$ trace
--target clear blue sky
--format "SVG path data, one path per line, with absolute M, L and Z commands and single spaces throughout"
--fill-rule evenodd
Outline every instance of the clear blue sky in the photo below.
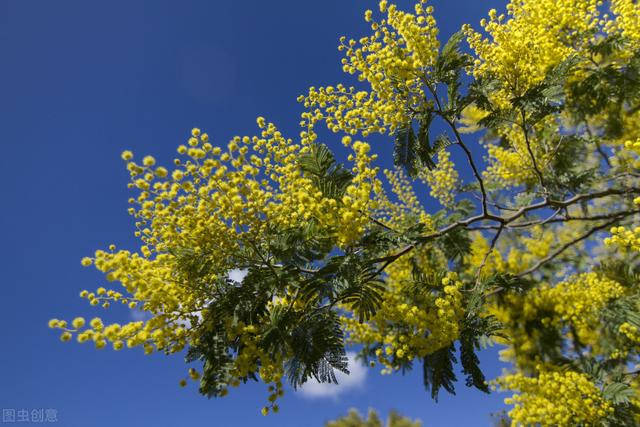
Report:
M 295 137 L 300 108 L 294 99 L 308 87 L 347 80 L 340 70 L 337 40 L 340 35 L 364 35 L 363 10 L 377 6 L 371 1 L 186 1 L 4 0 L 0 2 L 0 125 L 2 197 L 0 251 L 0 328 L 0 408 L 23 409 L 56 408 L 60 427 L 106 426 L 167 427 L 192 426 L 319 426 L 355 407 L 363 411 L 372 406 L 385 413 L 392 408 L 422 420 L 425 426 L 490 426 L 489 412 L 502 408 L 502 396 L 486 396 L 461 384 L 456 398 L 444 394 L 437 405 L 424 392 L 419 370 L 406 376 L 381 377 L 376 371 L 369 371 L 364 386 L 328 399 L 312 399 L 289 391 L 281 403 L 282 413 L 264 418 L 258 413 L 267 395 L 264 385 L 251 385 L 232 392 L 227 398 L 208 400 L 198 395 L 194 387 L 182 390 L 176 385 L 187 369 L 181 357 L 143 356 L 140 351 L 97 351 L 91 345 L 63 344 L 46 325 L 49 318 L 102 315 L 111 320 L 127 321 L 128 313 L 115 311 L 108 315 L 77 297 L 79 290 L 103 285 L 102 276 L 79 265 L 80 258 L 111 243 L 135 249 L 132 221 L 127 214 L 127 175 L 119 156 L 125 148 L 141 154 L 153 154 L 166 164 L 194 126 L 209 132 L 214 142 L 225 144 L 232 135 L 255 132 L 255 118 L 261 114 Z M 447 37 L 465 22 L 477 23 L 490 7 L 501 7 L 505 1 L 433 0 L 442 34 Z M 500 372 L 494 350 L 482 355 L 484 368 L 491 377 Z M 329 145 L 339 150 L 337 141 L 327 141 Z

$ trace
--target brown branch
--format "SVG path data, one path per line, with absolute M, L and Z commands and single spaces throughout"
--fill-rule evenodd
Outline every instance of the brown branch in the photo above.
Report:
M 537 263 L 527 270 L 519 274 L 518 277 L 526 276 L 536 271 L 542 266 L 555 258 L 574 245 L 586 239 L 595 233 L 611 226 L 630 214 L 625 215 L 620 215 L 607 222 L 592 228 L 586 233 L 575 239 L 566 243 L 556 250 L 547 256 L 539 260 Z
M 522 108 L 521 112 L 522 122 L 521 126 L 524 134 L 526 147 L 530 157 L 532 161 L 533 168 L 537 176 L 540 185 L 546 194 L 549 192 L 546 188 L 542 174 L 538 167 L 537 162 L 531 147 L 526 121 L 526 115 L 524 110 Z
M 383 265 L 377 270 L 369 276 L 368 280 L 377 276 L 381 273 L 391 264 L 404 255 L 412 251 L 416 246 L 412 244 L 408 245 L 399 252 L 388 256 L 372 260 L 371 263 L 378 263 L 383 262 Z
M 613 195 L 635 194 L 640 193 L 640 188 L 630 188 L 620 189 L 610 188 L 599 192 L 580 194 L 576 195 L 568 199 L 562 200 L 558 200 L 548 199 L 541 202 L 523 207 L 511 216 L 505 219 L 505 223 L 509 223 L 518 218 L 531 211 L 549 207 L 565 208 L 575 204 L 584 200 L 591 200 L 605 197 Z
M 543 221 L 529 221 L 531 222 L 513 224 L 508 227 L 513 228 L 523 228 L 536 225 L 542 225 L 548 223 L 561 223 L 575 221 L 594 221 L 610 219 L 622 215 L 630 215 L 636 213 L 640 213 L 640 211 L 636 210 L 626 211 L 612 213 L 581 217 L 565 216 L 558 218 L 548 218 Z
M 402 256 L 411 251 L 419 244 L 423 244 L 440 237 L 458 228 L 463 227 L 467 229 L 469 225 L 484 221 L 493 221 L 499 224 L 494 226 L 479 226 L 474 229 L 495 229 L 501 231 L 496 236 L 500 234 L 503 228 L 510 228 L 509 224 L 529 212 L 540 209 L 551 207 L 558 208 L 554 214 L 539 223 L 555 222 L 554 217 L 562 210 L 584 200 L 592 200 L 607 197 L 614 195 L 635 194 L 640 193 L 640 188 L 628 188 L 626 189 L 609 189 L 587 194 L 579 194 L 564 200 L 547 199 L 541 202 L 522 207 L 510 217 L 502 217 L 487 213 L 476 215 L 453 223 L 430 234 L 421 237 L 417 243 L 408 245 L 397 253 L 372 260 L 372 263 L 385 263 L 372 276 L 376 276 L 385 270 L 389 265 Z M 592 234 L 623 218 L 639 212 L 635 210 L 613 213 L 605 219 L 613 218 L 612 220 L 591 230 L 588 234 L 566 244 L 551 256 L 541 260 L 532 270 L 520 274 L 523 275 L 529 274 L 573 245 L 587 238 Z M 571 218 L 571 220 L 587 219 L 587 218 Z
M 255 252 L 262 261 L 265 266 L 267 266 L 281 286 L 285 286 L 281 279 L 280 275 L 277 272 L 272 264 L 264 257 L 259 249 L 256 244 L 256 243 L 251 240 L 249 240 L 250 245 L 252 246 Z
M 425 84 L 431 93 L 439 109 L 434 112 L 439 116 L 450 126 L 456 138 L 457 143 L 463 150 L 474 175 L 474 176 L 478 182 L 482 196 L 482 210 L 483 214 L 488 213 L 487 204 L 487 193 L 484 184 L 484 182 L 477 168 L 471 152 L 462 140 L 461 136 L 456 127 L 454 122 L 445 114 L 442 108 L 442 105 L 435 89 L 425 80 Z
M 490 205 L 501 211 L 509 211 L 514 212 L 518 210 L 518 209 L 505 206 L 499 204 L 495 202 L 488 200 L 487 201 L 488 205 Z M 473 197 L 479 201 L 481 201 L 482 197 L 478 195 L 474 192 L 469 192 Z

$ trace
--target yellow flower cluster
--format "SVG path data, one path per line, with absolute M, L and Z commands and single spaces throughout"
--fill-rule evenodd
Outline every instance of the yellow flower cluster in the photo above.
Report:
M 528 184 L 536 181 L 537 177 L 531 155 L 535 156 L 537 169 L 544 174 L 547 163 L 551 160 L 552 149 L 546 145 L 544 140 L 548 140 L 549 134 L 556 133 L 560 130 L 554 118 L 548 117 L 529 129 L 526 136 L 520 124 L 501 125 L 496 132 L 500 143 L 495 144 L 493 138 L 487 146 L 489 164 L 483 174 L 487 180 L 507 187 Z
M 556 242 L 560 240 L 557 231 L 539 226 L 535 226 L 531 228 L 529 236 L 524 236 L 519 240 L 522 244 L 522 248 L 513 247 L 509 249 L 506 259 L 508 270 L 512 272 L 520 272 L 524 271 L 533 265 L 535 261 L 548 255 Z
M 450 153 L 445 150 L 441 150 L 438 154 L 438 160 L 437 165 L 433 170 L 424 169 L 419 172 L 419 178 L 430 187 L 430 194 L 444 206 L 451 207 L 454 201 L 454 191 L 458 183 L 458 173 L 453 162 L 450 160 Z
M 326 234 L 333 236 L 336 245 L 344 248 L 362 235 L 376 205 L 371 194 L 380 188 L 369 145 L 363 142 L 344 141 L 354 150 L 351 156 L 353 178 L 340 200 L 324 195 L 300 167 L 299 159 L 310 152 L 313 138 L 306 133 L 301 144 L 285 139 L 275 126 L 259 117 L 260 136 L 233 137 L 224 151 L 210 143 L 208 135 L 195 128 L 186 144 L 177 147 L 182 159 L 175 159 L 172 172 L 158 165 L 152 156 L 143 157 L 142 164 L 134 163 L 131 151 L 122 153 L 131 177 L 129 187 L 138 190 L 138 197 L 129 199 L 132 206 L 129 211 L 136 219 L 136 234 L 142 242 L 139 252 L 117 250 L 112 244 L 108 251 L 98 250 L 93 257 L 84 257 L 81 262 L 84 266 L 94 265 L 111 282 L 119 282 L 123 290 L 99 288 L 94 292 L 82 291 L 80 295 L 94 305 L 118 302 L 147 312 L 149 320 L 106 325 L 97 317 L 84 329 L 84 321 L 74 321 L 71 328 L 66 321 L 54 319 L 49 326 L 63 330 L 62 339 L 67 342 L 75 334 L 79 342 L 93 341 L 98 349 L 110 342 L 116 350 L 126 347 L 143 347 L 146 354 L 161 350 L 168 354 L 181 351 L 186 345 L 195 344 L 210 325 L 206 322 L 211 295 L 215 293 L 216 279 L 226 277 L 229 270 L 237 267 L 236 255 L 243 250 L 259 252 L 269 233 L 298 227 L 310 221 L 316 221 Z M 244 342 L 244 350 L 237 356 L 234 375 L 240 379 L 259 367 L 262 380 L 276 384 L 276 396 L 282 388 L 278 385 L 283 374 L 282 359 L 274 360 L 270 355 L 257 353 L 253 331 L 249 329 L 228 329 L 229 335 Z M 208 267 L 195 279 L 184 264 L 185 257 Z
M 636 227 L 632 229 L 628 229 L 622 226 L 610 228 L 612 236 L 604 239 L 604 243 L 611 246 L 616 245 L 624 249 L 628 249 L 634 252 L 640 252 L 640 226 Z
M 378 361 L 384 366 L 383 373 L 389 373 L 400 368 L 402 364 L 431 353 L 451 344 L 458 338 L 459 322 L 463 315 L 460 289 L 462 285 L 454 273 L 448 274 L 441 282 L 430 284 L 428 288 L 417 292 L 414 286 L 412 263 L 407 255 L 397 260 L 387 268 L 387 274 L 381 306 L 374 317 L 367 322 L 361 323 L 353 317 L 344 316 L 342 320 L 348 333 L 350 342 L 375 348 Z M 411 183 L 400 168 L 393 171 L 384 171 L 397 201 L 391 201 L 384 192 L 377 193 L 378 208 L 376 214 L 377 219 L 393 229 L 400 230 L 420 223 L 425 226 L 425 234 L 435 230 L 432 218 L 425 211 L 414 191 Z M 439 271 L 448 263 L 442 251 L 433 247 L 425 247 L 415 251 L 416 262 L 424 273 Z
M 633 140 L 626 140 L 619 149 L 615 151 L 611 159 L 612 165 L 621 170 L 635 171 L 640 170 L 640 138 Z
M 584 233 L 583 227 L 573 225 L 568 226 L 550 227 L 535 225 L 525 232 L 521 232 L 515 236 L 508 234 L 501 235 L 490 255 L 487 259 L 482 271 L 484 275 L 498 272 L 503 273 L 519 274 L 531 268 L 540 260 L 548 256 L 560 244 L 572 241 Z M 470 253 L 465 258 L 469 274 L 475 274 L 477 268 L 482 264 L 490 246 L 487 236 L 478 232 L 469 234 L 472 240 Z M 570 253 L 580 250 L 584 245 L 578 244 L 564 253 Z M 570 216 L 580 214 L 569 209 Z M 562 270 L 557 273 L 562 274 Z
M 336 132 L 341 130 L 350 134 L 361 132 L 364 137 L 373 132 L 391 133 L 408 122 L 409 113 L 412 108 L 421 106 L 424 102 L 423 79 L 436 58 L 439 48 L 438 33 L 432 13 L 432 7 L 424 7 L 425 0 L 415 4 L 415 14 L 401 11 L 395 5 L 383 0 L 379 4 L 380 13 L 386 13 L 386 18 L 379 21 L 372 21 L 372 11 L 366 11 L 365 18 L 371 25 L 372 35 L 357 40 L 341 38 L 340 50 L 345 51 L 346 57 L 342 60 L 344 72 L 357 75 L 358 80 L 368 82 L 371 91 L 356 91 L 354 87 L 347 88 L 343 85 L 316 88 L 312 87 L 306 95 L 298 98 L 309 111 L 303 114 L 303 125 L 312 128 L 319 120 L 324 120 L 329 128 Z
M 406 176 L 402 169 L 397 168 L 393 171 L 387 170 L 383 170 L 392 190 L 398 201 L 393 203 L 384 192 L 377 193 L 377 216 L 395 227 L 409 227 L 415 225 L 416 221 L 425 225 L 427 230 L 433 231 L 433 225 L 431 216 L 426 213 L 417 196 L 413 189 L 412 184 Z
M 122 326 L 116 323 L 105 326 L 100 318 L 93 318 L 90 322 L 88 327 L 83 329 L 85 322 L 83 318 L 76 318 L 69 327 L 65 321 L 53 319 L 49 322 L 49 327 L 63 330 L 61 340 L 68 341 L 72 338 L 73 334 L 77 334 L 77 341 L 81 343 L 92 341 L 98 349 L 104 348 L 110 341 L 114 350 L 121 350 L 125 345 L 129 348 L 140 346 L 144 348 L 145 354 L 150 354 L 157 350 L 164 351 L 168 354 L 180 351 L 185 346 L 187 330 L 182 327 L 173 325 L 169 328 L 163 322 L 167 320 L 160 315 L 146 323 L 141 321 L 128 323 Z
M 517 236 L 517 240 L 511 239 L 509 235 L 502 235 L 486 262 L 483 271 L 484 275 L 495 272 L 518 274 L 528 270 L 539 260 L 549 255 L 556 245 L 573 240 L 581 233 L 573 227 L 544 227 L 536 224 L 530 228 L 526 234 L 522 233 Z M 472 273 L 481 265 L 490 246 L 486 236 L 478 232 L 470 235 L 472 239 L 471 251 L 466 258 L 467 265 L 473 269 Z
M 355 163 L 352 169 L 353 179 L 351 183 L 347 188 L 341 201 L 337 215 L 341 215 L 337 220 L 332 219 L 336 226 L 339 243 L 343 247 L 355 240 L 364 233 L 366 226 L 369 222 L 369 216 L 362 213 L 374 211 L 377 207 L 377 203 L 372 195 L 382 191 L 381 183 L 377 177 L 379 168 L 372 168 L 371 164 L 378 156 L 369 154 L 370 148 L 369 144 L 357 140 L 352 145 L 355 154 L 349 155 L 348 160 Z M 343 144 L 350 145 L 348 136 L 343 139 Z
M 240 321 L 236 325 L 227 324 L 226 331 L 227 335 L 233 337 L 241 344 L 233 362 L 233 366 L 229 372 L 231 379 L 227 385 L 220 392 L 220 396 L 226 396 L 229 392 L 229 387 L 238 387 L 248 376 L 257 372 L 257 376 L 265 383 L 269 385 L 268 406 L 263 407 L 261 411 L 264 416 L 271 412 L 277 413 L 280 409 L 276 403 L 277 399 L 285 395 L 282 381 L 284 374 L 283 357 L 269 354 L 258 347 L 258 342 L 262 339 L 255 325 L 247 325 Z M 202 375 L 196 370 L 191 367 L 188 371 L 189 378 L 194 381 L 198 381 Z M 179 384 L 183 387 L 187 385 L 187 379 L 182 379 Z M 275 304 L 271 304 L 268 308 L 273 309 Z
M 507 332 L 511 340 L 504 342 L 510 346 L 501 353 L 503 359 L 514 360 L 519 367 L 529 367 L 539 359 L 535 344 L 538 337 L 538 331 L 527 331 L 524 325 L 529 321 L 538 320 L 545 326 L 560 330 L 569 325 L 573 326 L 582 344 L 597 345 L 600 323 L 599 313 L 611 300 L 624 296 L 624 289 L 619 283 L 592 272 L 576 275 L 554 286 L 544 285 L 534 289 L 523 295 L 509 294 L 505 296 L 506 300 L 503 309 L 495 309 L 494 313 L 501 322 L 509 327 Z
M 405 209 L 417 216 L 419 216 L 424 210 L 415 193 L 409 180 L 402 169 L 397 168 L 392 171 L 384 169 L 385 176 L 391 187 L 392 191 L 397 197 L 400 203 L 398 204 L 393 204 L 393 206 L 397 206 L 399 209 L 392 213 L 389 213 L 390 219 L 399 217 L 397 214 L 400 209 Z M 390 202 L 386 204 L 381 203 L 381 208 L 384 206 L 391 206 Z
M 269 405 L 262 408 L 263 415 L 267 415 L 269 411 L 278 412 L 279 408 L 275 402 L 279 397 L 283 396 L 284 392 L 282 380 L 284 376 L 284 359 L 282 355 L 278 355 L 268 354 L 257 345 L 262 338 L 257 329 L 254 325 L 249 325 L 239 322 L 235 327 L 228 325 L 227 335 L 237 338 L 241 345 L 234 362 L 234 366 L 229 373 L 233 379 L 229 385 L 233 387 L 238 387 L 245 378 L 255 372 L 257 372 L 260 379 L 266 384 L 270 384 L 268 388 L 269 394 L 268 399 Z M 268 306 L 271 311 L 277 303 Z M 223 389 L 222 395 L 227 395 L 227 389 Z
M 635 326 L 627 322 L 623 322 L 617 330 L 631 341 L 637 344 L 640 344 L 640 333 L 639 329 Z
M 508 412 L 513 426 L 569 427 L 579 425 L 596 425 L 603 419 L 613 412 L 613 406 L 604 398 L 600 389 L 584 374 L 572 371 L 561 372 L 548 370 L 538 365 L 538 377 L 527 377 L 520 373 L 504 376 L 498 379 L 498 383 L 503 390 L 513 390 L 519 392 L 506 399 L 504 403 L 515 406 Z
M 631 0 L 611 0 L 610 8 L 612 13 L 616 15 L 616 19 L 608 22 L 609 25 L 607 29 L 609 33 L 616 33 L 621 35 L 634 43 L 640 42 L 640 5 L 637 1 Z
M 402 258 L 389 267 L 386 291 L 383 295 L 383 302 L 375 316 L 367 322 L 361 323 L 352 318 L 343 318 L 350 340 L 355 343 L 378 347 L 376 354 L 378 361 L 385 366 L 383 373 L 389 373 L 400 368 L 402 364 L 423 357 L 449 345 L 459 337 L 459 323 L 463 316 L 461 289 L 462 284 L 454 273 L 450 273 L 442 279 L 441 283 L 434 283 L 429 290 L 418 295 L 412 288 L 412 265 L 408 259 Z
M 600 0 L 538 0 L 532 1 L 512 0 L 507 6 L 507 18 L 493 9 L 489 11 L 489 20 L 483 19 L 480 24 L 489 37 L 485 38 L 483 34 L 465 26 L 469 44 L 477 56 L 473 70 L 473 74 L 476 78 L 488 76 L 496 77 L 505 85 L 499 93 L 494 94 L 495 102 L 503 108 L 508 108 L 511 97 L 520 95 L 543 79 L 550 68 L 560 63 L 592 37 L 590 31 L 596 28 L 600 23 L 598 7 Z
M 624 146 L 627 150 L 633 151 L 639 154 L 640 154 L 640 138 L 638 138 L 638 139 L 634 141 L 630 140 L 625 141 Z
M 470 234 L 470 237 L 472 242 L 470 246 L 471 252 L 466 256 L 465 261 L 470 268 L 470 274 L 475 274 L 477 268 L 484 264 L 482 273 L 486 275 L 497 272 L 504 272 L 506 268 L 506 264 L 501 254 L 497 248 L 491 251 L 491 254 L 485 259 L 490 248 L 490 244 L 486 237 L 481 233 L 476 231 Z
M 502 147 L 491 144 L 488 148 L 488 153 L 492 163 L 484 173 L 485 178 L 494 182 L 508 183 L 515 186 L 520 185 L 532 178 L 532 175 L 527 168 L 522 168 L 523 163 L 526 163 L 526 158 L 516 150 L 506 149 Z
M 463 126 L 458 127 L 458 133 L 474 133 L 480 130 L 479 122 L 486 117 L 489 113 L 483 110 L 474 104 L 470 104 L 461 111 L 460 118 L 456 121 Z
M 640 137 L 640 111 L 634 111 L 632 110 L 627 112 L 622 116 L 621 135 L 621 139 L 612 141 L 613 142 L 622 142 L 623 144 L 627 142 L 627 140 L 632 140 L 637 141 Z M 630 50 L 622 50 L 628 54 L 629 54 Z M 640 169 L 640 166 L 636 166 L 636 168 Z
M 540 313 L 548 310 L 554 313 L 553 318 L 543 318 L 543 322 L 560 323 L 570 323 L 574 325 L 581 339 L 590 342 L 590 333 L 598 324 L 598 314 L 610 300 L 621 297 L 624 293 L 624 289 L 619 283 L 595 273 L 591 272 L 576 275 L 569 279 L 554 286 L 542 286 L 529 292 L 524 309 L 524 315 L 531 319 L 540 317 Z

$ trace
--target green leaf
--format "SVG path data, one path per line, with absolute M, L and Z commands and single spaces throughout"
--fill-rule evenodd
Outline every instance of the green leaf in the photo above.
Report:
M 268 229 L 271 239 L 269 243 L 269 252 L 282 262 L 286 264 L 299 265 L 305 265 L 315 260 L 323 259 L 332 249 L 334 240 L 333 236 L 323 234 L 323 230 L 315 220 L 311 220 L 308 222 L 295 228 L 285 229 Z
M 321 382 L 337 383 L 335 369 L 348 374 L 348 362 L 345 351 L 344 337 L 339 317 L 336 312 L 330 309 L 318 309 L 301 318 L 295 318 L 294 326 L 288 339 L 293 356 L 286 363 L 286 374 L 295 389 L 312 377 Z
M 417 168 L 417 159 L 416 155 L 417 151 L 417 140 L 410 123 L 396 131 L 395 135 L 394 154 L 394 164 L 399 167 L 402 167 L 410 177 L 415 177 Z
M 457 55 L 461 55 L 459 48 L 461 43 L 466 37 L 464 31 L 461 30 L 454 33 L 444 45 L 440 54 L 441 62 L 446 62 L 447 59 Z
M 376 313 L 382 302 L 382 293 L 384 290 L 384 283 L 378 278 L 372 276 L 376 273 L 373 270 L 365 271 L 363 275 L 354 280 L 349 281 L 345 288 L 338 297 L 342 302 L 350 306 L 353 311 L 357 314 L 360 322 L 367 320 L 372 317 Z
M 433 169 L 436 166 L 432 159 L 433 155 L 433 149 L 430 142 L 430 128 L 433 118 L 433 114 L 426 114 L 419 122 L 419 129 L 417 139 L 417 153 L 421 163 L 429 169 Z
M 431 397 L 437 402 L 439 391 L 442 387 L 448 392 L 455 395 L 455 384 L 456 378 L 453 367 L 456 362 L 455 353 L 455 347 L 453 344 L 449 346 L 438 350 L 424 357 L 423 362 L 423 379 L 426 390 L 431 392 Z
M 631 398 L 635 397 L 636 393 L 634 389 L 630 385 L 622 383 L 617 382 L 606 385 L 603 390 L 603 395 L 606 399 L 610 400 L 615 404 L 625 403 L 629 403 Z
M 436 241 L 437 244 L 443 251 L 448 260 L 459 262 L 463 260 L 464 256 L 470 253 L 471 241 L 468 231 L 461 228 L 458 228 L 450 231 Z
M 337 163 L 333 154 L 327 146 L 323 144 L 313 144 L 308 152 L 303 155 L 298 159 L 298 163 L 304 173 L 312 179 L 314 185 L 322 192 L 325 197 L 336 199 L 340 199 L 351 182 L 353 177 L 350 172 L 341 165 Z
M 466 377 L 466 385 L 469 387 L 474 387 L 486 393 L 490 392 L 484 375 L 480 367 L 480 362 L 475 351 L 485 347 L 486 343 L 491 341 L 491 337 L 499 337 L 506 338 L 502 331 L 504 326 L 493 316 L 486 316 L 482 317 L 472 312 L 468 312 L 467 316 L 464 320 L 459 340 L 460 342 L 460 356 L 463 372 Z
M 449 147 L 450 146 L 455 144 L 455 142 L 451 141 L 449 137 L 445 134 L 440 134 L 436 139 L 433 146 L 432 151 L 432 155 L 436 155 L 439 152 Z
M 459 47 L 465 36 L 464 31 L 458 31 L 451 36 L 449 40 L 445 43 L 442 50 L 435 63 L 433 73 L 433 77 L 437 82 L 444 83 L 447 87 L 447 104 L 444 113 L 449 116 L 453 116 L 457 114 L 461 108 L 460 103 L 462 99 L 459 92 L 460 84 L 460 77 L 465 67 L 469 66 L 472 62 L 470 55 L 462 53 Z
M 595 271 L 602 274 L 608 278 L 617 282 L 623 286 L 632 289 L 640 283 L 640 270 L 632 263 L 621 260 L 613 260 L 611 261 L 603 262 L 600 266 L 596 267 Z
M 475 351 L 478 343 L 472 333 L 467 332 L 460 335 L 460 358 L 463 369 L 463 373 L 466 377 L 466 387 L 475 387 L 484 392 L 489 394 L 489 389 L 484 375 L 480 368 L 480 362 Z

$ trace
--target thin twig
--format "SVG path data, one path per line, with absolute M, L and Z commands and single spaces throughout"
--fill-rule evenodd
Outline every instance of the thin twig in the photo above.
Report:
M 532 150 L 529 138 L 527 126 L 526 121 L 526 115 L 523 109 L 521 111 L 522 122 L 521 127 L 522 127 L 525 139 L 526 147 L 532 162 L 533 168 L 538 178 L 539 182 L 546 194 L 549 191 L 546 188 L 542 174 L 538 167 L 536 159 Z
M 375 275 L 380 274 L 389 265 L 402 256 L 411 251 L 419 244 L 423 244 L 438 238 L 460 227 L 467 229 L 469 225 L 479 222 L 486 221 L 493 221 L 498 223 L 493 229 L 509 228 L 509 224 L 529 212 L 550 207 L 554 207 L 558 208 L 557 212 L 568 207 L 585 200 L 592 200 L 607 197 L 614 195 L 636 194 L 640 193 L 640 188 L 635 188 L 617 189 L 608 189 L 597 192 L 584 194 L 579 194 L 564 200 L 554 200 L 548 198 L 541 202 L 522 207 L 512 215 L 508 217 L 502 217 L 487 213 L 477 215 L 452 223 L 447 226 L 427 235 L 421 237 L 416 244 L 411 244 L 405 247 L 397 253 L 376 259 L 372 260 L 373 263 L 384 263 Z M 536 269 L 574 244 L 585 239 L 598 230 L 606 227 L 610 224 L 638 212 L 636 210 L 613 213 L 611 215 L 612 220 L 594 229 L 587 235 L 568 243 L 549 259 L 542 259 L 540 265 L 535 266 Z M 553 216 L 542 221 L 555 222 Z M 528 271 L 520 275 L 530 274 Z M 482 225 L 474 229 L 481 229 Z M 489 229 L 486 225 L 484 229 Z
M 527 270 L 519 274 L 518 273 L 518 277 L 526 276 L 534 272 L 542 266 L 550 261 L 554 259 L 561 254 L 566 250 L 576 244 L 586 239 L 595 233 L 601 230 L 606 229 L 625 217 L 626 216 L 619 216 L 614 219 L 600 225 L 592 228 L 586 233 L 575 239 L 571 241 L 566 243 L 556 250 L 547 256 L 539 260 L 537 263 Z
M 451 128 L 456 138 L 457 143 L 463 150 L 466 156 L 468 162 L 479 185 L 482 196 L 482 210 L 483 214 L 488 213 L 487 204 L 487 193 L 484 184 L 484 182 L 477 168 L 471 152 L 463 141 L 454 123 L 444 112 L 439 98 L 436 91 L 429 83 L 425 81 L 426 86 L 431 93 L 438 106 L 438 110 L 434 112 L 443 119 Z

